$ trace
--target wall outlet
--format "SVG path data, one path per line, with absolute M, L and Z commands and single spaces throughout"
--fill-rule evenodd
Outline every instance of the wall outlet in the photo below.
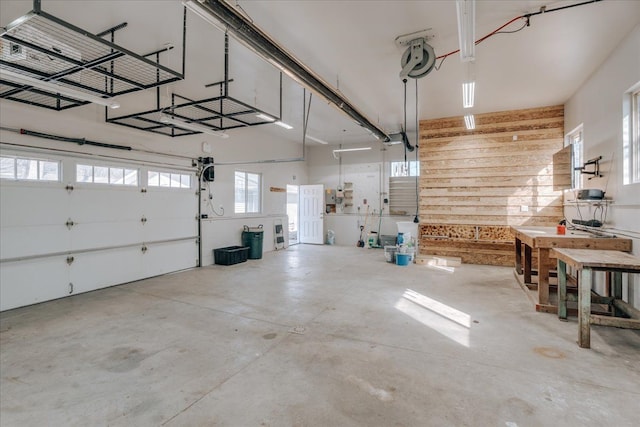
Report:
M 521 205 L 521 209 L 520 207 L 521 212 L 527 212 L 529 211 L 529 207 L 526 205 Z

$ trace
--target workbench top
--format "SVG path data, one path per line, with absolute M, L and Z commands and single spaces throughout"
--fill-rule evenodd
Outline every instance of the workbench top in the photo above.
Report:
M 534 248 L 552 248 L 556 247 L 590 249 L 601 249 L 625 251 L 631 251 L 632 244 L 632 240 L 628 238 L 621 238 L 610 236 L 599 236 L 585 231 L 577 230 L 566 230 L 566 234 L 557 234 L 557 227 L 542 227 L 512 226 L 515 237 Z
M 588 268 L 595 269 L 608 269 L 632 271 L 640 272 L 640 257 L 635 256 L 628 253 L 614 250 L 584 249 L 556 248 L 552 249 L 551 256 L 561 260 L 578 269 Z

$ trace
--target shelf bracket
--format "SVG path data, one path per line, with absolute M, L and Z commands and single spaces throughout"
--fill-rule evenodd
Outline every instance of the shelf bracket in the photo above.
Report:
M 587 179 L 590 180 L 596 177 L 604 177 L 600 172 L 599 167 L 599 163 L 602 159 L 602 155 L 597 157 L 589 160 L 584 163 L 583 166 L 575 167 L 574 170 L 579 170 L 581 174 L 584 174 L 593 175 Z M 593 165 L 594 169 L 590 171 L 586 170 L 587 166 L 591 166 L 589 165 Z

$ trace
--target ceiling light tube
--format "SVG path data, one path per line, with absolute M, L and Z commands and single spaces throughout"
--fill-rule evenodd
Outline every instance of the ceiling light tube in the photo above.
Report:
M 290 125 L 281 121 L 275 121 L 274 124 L 275 124 L 288 130 L 294 129 L 292 128 L 294 127 Z
M 475 86 L 475 82 L 471 81 L 473 82 L 468 82 L 462 83 L 463 97 L 463 108 L 470 108 L 474 106 L 474 98 Z
M 217 131 L 201 124 L 189 122 L 162 114 L 160 120 L 162 123 L 169 124 L 173 125 L 173 126 L 188 130 L 191 130 L 215 136 L 226 139 L 230 136 L 223 132 Z
M 333 157 L 336 159 L 338 159 L 337 153 L 347 152 L 351 152 L 362 151 L 371 150 L 371 147 L 359 147 L 361 148 L 356 148 L 338 149 L 334 149 L 332 153 L 333 153 Z
M 349 152 L 362 151 L 371 150 L 371 147 L 360 147 L 362 148 L 357 148 L 339 149 L 334 149 L 333 151 L 334 153 L 345 152 Z
M 29 86 L 39 89 L 60 94 L 79 100 L 86 101 L 97 104 L 106 106 L 113 109 L 119 108 L 120 104 L 112 98 L 104 98 L 64 86 L 61 85 L 54 81 L 46 81 L 35 78 L 10 71 L 3 68 L 0 72 L 0 78 L 17 84 Z
M 461 62 L 473 61 L 475 57 L 475 0 L 456 0 L 459 43 L 460 55 Z
M 256 117 L 260 118 L 267 121 L 274 122 L 276 119 L 268 115 L 261 113 L 257 114 L 256 113 Z
M 328 142 L 325 141 L 310 135 L 306 135 L 306 139 L 307 139 L 311 140 L 320 144 L 327 145 L 328 145 Z
M 467 130 L 471 130 L 475 129 L 475 124 L 474 115 L 470 114 L 472 115 L 465 115 L 464 118 L 465 123 Z

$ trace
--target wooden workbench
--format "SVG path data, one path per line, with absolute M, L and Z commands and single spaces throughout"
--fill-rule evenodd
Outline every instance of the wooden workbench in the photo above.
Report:
M 522 274 L 524 265 L 524 281 L 527 285 L 532 283 L 532 250 L 537 250 L 538 262 L 538 304 L 535 308 L 540 311 L 555 311 L 555 307 L 551 306 L 549 302 L 549 282 L 550 250 L 554 248 L 593 249 L 612 250 L 630 252 L 632 248 L 632 240 L 627 238 L 599 237 L 584 231 L 569 230 L 563 235 L 557 234 L 556 227 L 541 227 L 511 226 L 512 231 L 515 237 L 515 269 L 518 274 Z M 522 254 L 522 244 L 524 244 L 524 258 Z
M 636 318 L 629 319 L 625 318 L 591 315 L 592 271 L 603 271 L 613 273 L 613 297 L 612 302 L 614 306 L 616 300 L 621 301 L 622 295 L 622 272 L 640 274 L 640 258 L 624 252 L 609 250 L 575 249 L 551 249 L 551 256 L 557 258 L 558 268 L 558 315 L 560 319 L 567 319 L 567 306 L 566 267 L 569 266 L 575 268 L 579 277 L 578 290 L 578 314 L 579 332 L 578 345 L 583 348 L 590 348 L 590 323 L 608 326 L 612 326 L 625 328 L 640 329 L 640 315 L 637 310 L 630 308 L 633 312 L 628 314 Z

